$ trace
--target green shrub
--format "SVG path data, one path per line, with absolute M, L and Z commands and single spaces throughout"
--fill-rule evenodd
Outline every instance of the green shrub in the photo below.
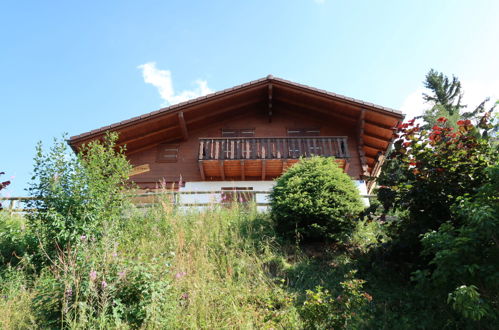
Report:
M 434 292 L 438 293 L 443 302 L 448 295 L 452 307 L 466 318 L 473 320 L 487 319 L 494 320 L 499 319 L 499 223 L 498 219 L 499 211 L 499 165 L 487 169 L 486 173 L 490 178 L 490 182 L 481 187 L 476 195 L 459 199 L 451 209 L 459 225 L 451 222 L 444 223 L 435 231 L 430 231 L 422 237 L 423 253 L 432 257 L 429 270 L 416 272 L 417 276 L 423 284 L 430 284 Z
M 302 159 L 279 178 L 270 196 L 271 200 L 271 213 L 274 220 L 277 224 L 277 230 L 287 238 L 341 241 L 345 240 L 346 236 L 355 226 L 354 218 L 364 209 L 359 192 L 351 178 L 339 168 L 333 158 L 314 157 L 309 159 Z
M 21 257 L 24 256 L 29 244 L 28 236 L 26 232 L 24 219 L 22 217 L 14 215 L 10 215 L 4 212 L 0 212 L 0 271 L 2 266 L 8 264 L 15 265 L 19 262 Z
M 368 308 L 372 298 L 369 294 L 363 291 L 364 280 L 354 278 L 355 271 L 351 271 L 345 277 L 345 281 L 340 283 L 342 290 L 335 294 L 319 286 L 314 291 L 310 290 L 306 291 L 306 300 L 301 308 L 300 313 L 305 323 L 307 329 L 327 329 L 362 328 L 362 324 L 367 325 L 369 317 Z

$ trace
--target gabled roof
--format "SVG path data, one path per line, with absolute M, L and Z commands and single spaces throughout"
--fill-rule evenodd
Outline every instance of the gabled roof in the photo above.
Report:
M 94 139 L 102 137 L 106 131 L 118 131 L 120 135 L 119 144 L 126 144 L 129 151 L 142 149 L 152 143 L 158 143 L 167 140 L 180 140 L 187 135 L 187 131 L 201 127 L 211 120 L 216 120 L 225 116 L 230 112 L 237 112 L 242 113 L 252 107 L 259 104 L 277 109 L 281 106 L 284 111 L 290 112 L 304 110 L 320 117 L 348 122 L 353 125 L 357 125 L 362 121 L 360 129 L 369 163 L 370 169 L 374 166 L 376 155 L 385 152 L 393 136 L 393 127 L 405 117 L 400 111 L 293 82 L 270 75 L 269 76 L 204 96 L 164 108 L 71 137 L 68 142 L 75 151 L 82 144 Z

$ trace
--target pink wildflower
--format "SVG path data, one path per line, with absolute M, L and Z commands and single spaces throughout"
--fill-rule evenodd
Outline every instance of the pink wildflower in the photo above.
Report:
M 176 274 L 175 277 L 177 279 L 179 279 L 185 276 L 186 274 L 186 272 L 180 272 Z
M 97 277 L 97 272 L 93 270 L 92 270 L 89 275 L 89 277 L 91 281 L 95 281 Z

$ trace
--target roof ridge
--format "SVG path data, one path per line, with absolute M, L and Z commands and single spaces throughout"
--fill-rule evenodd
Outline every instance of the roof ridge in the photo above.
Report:
M 245 87 L 252 86 L 266 81 L 270 82 L 274 81 L 284 83 L 293 86 L 306 89 L 310 91 L 327 95 L 340 99 L 365 105 L 377 109 L 389 112 L 398 115 L 402 115 L 401 111 L 353 98 L 327 91 L 327 90 L 317 88 L 307 85 L 298 83 L 268 74 L 266 77 L 261 78 L 221 90 L 197 97 L 193 99 L 178 103 L 165 107 L 137 116 L 92 130 L 75 136 L 71 136 L 69 140 L 71 141 L 79 139 L 110 129 L 139 120 L 166 113 L 171 112 L 179 108 L 202 101 L 203 100 L 221 96 L 233 91 L 241 89 Z

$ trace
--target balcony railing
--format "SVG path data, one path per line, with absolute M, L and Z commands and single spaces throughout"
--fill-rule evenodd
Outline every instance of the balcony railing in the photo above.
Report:
M 302 157 L 310 157 L 314 155 L 320 156 L 342 158 L 349 158 L 347 141 L 347 137 L 331 137 L 326 136 L 322 137 L 286 137 L 252 138 L 200 138 L 199 151 L 199 160 L 229 160 L 260 159 L 296 159 Z

